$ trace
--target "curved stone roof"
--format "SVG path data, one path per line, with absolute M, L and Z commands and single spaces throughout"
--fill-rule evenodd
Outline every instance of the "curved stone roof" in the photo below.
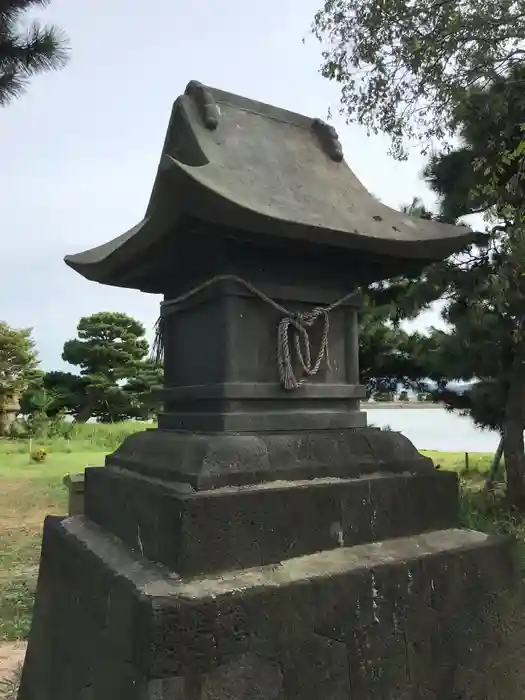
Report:
M 255 235 L 300 240 L 318 246 L 328 246 L 375 255 L 431 262 L 442 259 L 465 246 L 475 236 L 469 229 L 412 217 L 383 205 L 366 190 L 344 160 L 340 143 L 334 129 L 323 122 L 229 93 L 203 86 L 193 81 L 174 104 L 156 179 L 144 219 L 129 231 L 103 245 L 65 258 L 66 263 L 87 278 L 110 284 L 118 284 L 118 270 L 124 266 L 139 265 L 153 244 L 166 237 L 175 238 L 182 232 L 182 222 L 189 218 L 235 229 L 241 237 L 243 231 Z

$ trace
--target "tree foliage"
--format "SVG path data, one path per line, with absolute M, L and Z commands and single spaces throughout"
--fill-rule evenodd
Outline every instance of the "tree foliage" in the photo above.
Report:
M 447 408 L 471 419 L 476 426 L 483 430 L 492 430 L 501 434 L 505 417 L 504 409 L 506 396 L 501 383 L 495 380 L 488 379 L 477 381 L 468 388 L 458 392 L 449 388 L 438 390 L 437 398 L 445 403 Z
M 81 319 L 77 327 L 78 337 L 65 343 L 62 356 L 63 360 L 79 368 L 82 382 L 76 385 L 71 399 L 75 405 L 72 412 L 81 423 L 93 417 L 105 422 L 121 420 L 125 418 L 147 418 L 155 406 L 148 399 L 151 389 L 162 382 L 162 369 L 147 358 L 149 347 L 146 339 L 144 325 L 123 313 L 102 312 Z M 63 375 L 61 379 L 64 390 L 71 386 L 71 379 Z
M 36 74 L 62 68 L 66 65 L 68 56 L 68 45 L 64 33 L 57 27 L 34 21 L 28 25 L 22 22 L 27 11 L 48 5 L 50 0 L 0 0 L 0 106 L 4 106 L 24 92 L 31 78 Z
M 365 304 L 360 322 L 360 367 L 361 381 L 366 386 L 367 396 L 376 398 L 380 395 L 392 395 L 397 393 L 399 385 L 416 390 L 421 389 L 423 381 L 436 375 L 433 365 L 433 354 L 435 347 L 432 338 L 419 333 L 410 333 L 402 329 L 394 320 L 398 313 L 398 308 L 390 303 L 385 303 L 385 296 L 378 297 L 382 302 L 374 301 L 372 296 L 376 290 L 372 289 L 370 296 L 365 297 Z
M 438 381 L 442 379 L 435 361 L 436 345 L 434 339 L 427 334 L 405 331 L 401 325 L 401 321 L 415 318 L 433 302 L 438 294 L 434 286 L 422 283 L 423 275 L 415 277 L 400 276 L 371 284 L 364 292 L 365 303 L 361 314 L 359 334 L 360 344 L 360 369 L 361 381 L 366 387 L 368 397 L 376 397 L 396 394 L 400 386 L 419 392 L 426 390 L 426 380 L 431 379 Z M 432 214 L 417 197 L 410 204 L 402 208 L 406 213 L 423 218 L 431 218 Z
M 112 387 L 106 391 L 103 400 L 99 401 L 92 415 L 101 422 L 116 422 L 129 419 L 147 420 L 153 417 L 159 408 L 159 402 L 153 391 L 161 387 L 163 379 L 163 368 L 147 358 L 136 364 L 133 376 L 121 385 Z
M 9 326 L 6 322 L 0 321 L 0 407 L 18 396 L 24 390 L 31 380 L 38 365 L 38 358 L 32 334 L 32 329 L 15 329 Z
M 68 372 L 58 371 L 51 371 L 46 373 L 40 373 L 36 376 L 22 396 L 20 403 L 22 414 L 27 415 L 38 413 L 44 413 L 48 419 L 53 419 L 60 415 L 70 415 L 76 417 L 86 398 L 88 384 L 86 378 Z
M 491 220 L 502 225 L 495 233 L 516 233 L 517 211 L 522 209 L 525 192 L 523 177 L 524 125 L 525 94 L 522 87 L 525 83 L 525 68 L 520 66 L 505 78 L 498 78 L 486 89 L 472 89 L 454 111 L 454 126 L 461 145 L 451 152 L 442 153 L 431 158 L 425 174 L 430 185 L 442 199 L 441 214 L 448 220 L 454 220 L 461 216 L 479 212 L 488 214 Z
M 35 375 L 38 364 L 38 358 L 32 334 L 32 329 L 15 329 L 9 326 L 6 322 L 0 321 L 0 436 L 6 435 L 9 431 L 12 422 L 16 416 L 16 410 L 20 397 Z
M 383 132 L 391 136 L 393 153 L 398 157 L 406 156 L 406 138 L 418 138 L 425 149 L 436 139 L 442 139 L 455 130 L 456 108 L 470 91 L 489 87 L 500 77 L 506 77 L 523 62 L 525 51 L 525 0 L 430 0 L 426 2 L 411 0 L 325 0 L 323 8 L 315 15 L 313 31 L 324 44 L 322 75 L 338 83 L 341 89 L 342 108 L 348 119 L 363 124 L 372 132 Z
M 467 212 L 484 211 L 492 226 L 493 244 L 484 250 L 475 249 L 428 272 L 416 295 L 440 286 L 449 300 L 445 313 L 454 320 L 464 345 L 483 353 L 492 340 L 498 343 L 499 364 L 493 377 L 505 398 L 502 430 L 509 500 L 516 506 L 525 507 L 525 449 L 523 431 L 525 421 L 525 208 L 524 188 L 525 146 L 523 115 L 525 32 L 525 0 L 432 0 L 428 4 L 411 0 L 327 0 L 314 21 L 314 30 L 325 43 L 323 74 L 341 85 L 342 109 L 348 119 L 357 121 L 374 131 L 390 135 L 393 154 L 400 159 L 406 155 L 406 139 L 418 138 L 423 151 L 445 137 L 459 134 L 463 144 L 452 153 L 441 153 L 431 164 L 435 187 L 443 196 L 443 218 L 450 219 Z M 471 353 L 472 364 L 479 360 Z
M 462 142 L 457 150 L 443 153 L 431 159 L 426 174 L 431 185 L 441 198 L 443 216 L 448 219 L 475 212 L 483 212 L 492 227 L 490 242 L 484 247 L 474 248 L 453 267 L 448 262 L 441 265 L 446 301 L 444 317 L 454 328 L 453 333 L 443 335 L 440 342 L 440 354 L 448 372 L 459 378 L 478 378 L 481 382 L 468 395 L 449 399 L 450 405 L 460 410 L 469 410 L 476 422 L 500 431 L 503 438 L 509 500 L 515 505 L 525 506 L 525 461 L 523 433 L 525 418 L 525 228 L 523 161 L 525 146 L 523 132 L 523 109 L 525 101 L 521 87 L 525 70 L 518 66 L 505 79 L 497 77 L 486 89 L 473 88 L 457 107 L 454 116 Z

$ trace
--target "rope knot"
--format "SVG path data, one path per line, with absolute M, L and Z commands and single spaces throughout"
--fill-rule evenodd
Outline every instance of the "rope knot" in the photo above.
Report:
M 277 350 L 278 358 L 279 375 L 282 386 L 288 390 L 296 389 L 304 383 L 308 377 L 314 376 L 319 370 L 324 359 L 329 367 L 328 348 L 329 318 L 327 309 L 317 307 L 311 311 L 291 313 L 281 319 L 278 328 Z M 312 357 L 309 331 L 320 316 L 323 320 L 322 334 L 316 359 L 312 363 Z M 297 379 L 294 371 L 290 345 L 290 337 L 292 338 L 294 350 L 303 374 L 303 378 Z
M 317 307 L 309 311 L 291 312 L 273 300 L 249 282 L 235 275 L 226 274 L 213 277 L 176 298 L 162 303 L 162 312 L 156 324 L 152 355 L 159 364 L 164 358 L 164 341 L 166 317 L 175 312 L 181 303 L 220 281 L 233 281 L 244 287 L 261 300 L 283 315 L 278 325 L 277 352 L 279 379 L 284 389 L 291 390 L 296 389 L 304 383 L 308 377 L 314 376 L 319 370 L 323 361 L 330 367 L 328 351 L 329 313 L 338 307 L 355 294 L 355 290 L 347 294 L 326 307 Z M 311 349 L 309 331 L 319 317 L 323 319 L 322 333 L 316 360 L 312 363 Z M 293 345 L 303 376 L 299 379 L 295 376 L 290 347 L 290 337 L 293 341 Z

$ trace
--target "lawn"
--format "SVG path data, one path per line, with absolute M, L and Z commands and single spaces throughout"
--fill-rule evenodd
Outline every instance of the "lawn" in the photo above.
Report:
M 40 544 L 43 520 L 46 514 L 65 514 L 67 510 L 67 493 L 61 481 L 66 473 L 82 471 L 87 464 L 101 464 L 104 456 L 102 452 L 81 452 L 69 454 L 51 453 L 43 464 L 33 464 L 27 454 L 8 453 L 0 442 L 0 478 L 1 482 L 0 497 L 0 641 L 25 639 L 29 628 L 31 607 L 40 551 Z
M 0 642 L 25 639 L 29 630 L 40 548 L 42 526 L 45 514 L 65 514 L 67 510 L 67 496 L 62 480 L 65 474 L 80 472 L 88 465 L 102 465 L 105 455 L 117 447 L 127 433 L 145 427 L 138 424 L 117 426 L 85 426 L 80 434 L 44 443 L 2 440 L 0 446 Z M 519 531 L 518 527 L 506 517 L 495 499 L 487 499 L 486 495 L 479 492 L 479 487 L 483 482 L 483 474 L 490 465 L 490 456 L 470 454 L 469 473 L 461 481 L 465 485 L 463 500 L 463 519 L 466 526 L 487 530 Z M 432 452 L 428 454 L 440 468 L 460 471 L 464 469 L 464 454 Z M 47 457 L 43 463 L 33 463 L 30 458 L 30 452 L 42 446 L 48 451 Z
M 129 422 L 112 425 L 88 424 L 71 428 L 64 436 L 46 440 L 0 440 L 0 642 L 25 639 L 29 630 L 34 589 L 36 582 L 43 520 L 47 514 L 65 514 L 67 510 L 67 493 L 62 481 L 65 474 L 80 472 L 88 465 L 102 465 L 106 454 L 114 450 L 128 434 L 152 425 L 136 422 Z M 30 454 L 41 447 L 48 453 L 44 462 L 36 463 L 31 460 Z

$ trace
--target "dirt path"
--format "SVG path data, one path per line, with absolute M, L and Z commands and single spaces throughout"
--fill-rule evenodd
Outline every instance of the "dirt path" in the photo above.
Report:
M 17 671 L 24 658 L 26 646 L 26 643 L 0 643 L 0 700 L 6 699 L 7 700 L 15 696 L 13 694 L 13 680 L 16 676 Z

